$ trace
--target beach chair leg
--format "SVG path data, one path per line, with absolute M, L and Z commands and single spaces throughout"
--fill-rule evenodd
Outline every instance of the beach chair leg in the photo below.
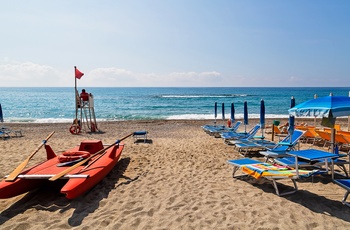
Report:
M 147 140 L 147 136 L 148 132 L 146 131 L 140 131 L 136 132 L 133 134 L 134 138 L 134 143 L 135 143 L 139 140 L 143 139 L 143 141 L 145 144 Z
M 347 190 L 342 201 L 343 204 L 349 207 L 350 207 L 350 203 L 346 201 L 350 192 L 348 191 Z
M 282 196 L 295 193 L 298 189 L 296 182 L 294 179 L 291 179 L 294 185 L 294 189 L 290 191 L 287 191 L 283 193 L 280 193 L 279 190 L 277 183 L 275 179 L 271 179 L 272 181 L 273 186 L 275 189 L 276 193 L 278 196 Z
M 234 165 L 233 170 L 232 177 L 235 178 L 235 174 L 239 169 L 239 167 L 235 166 Z
M 233 168 L 232 177 L 236 179 L 242 179 L 248 177 L 250 176 L 246 174 L 235 175 L 236 173 L 240 168 L 239 166 L 233 166 Z

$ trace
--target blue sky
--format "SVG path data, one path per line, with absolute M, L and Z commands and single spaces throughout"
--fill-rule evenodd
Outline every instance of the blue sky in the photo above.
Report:
M 105 86 L 122 87 L 137 86 L 154 87 L 163 86 L 190 87 L 194 86 L 207 87 L 305 86 L 349 86 L 350 64 L 350 0 L 217 0 L 135 0 L 131 1 L 111 0 L 29 0 L 10 1 L 0 0 L 0 27 L 2 31 L 0 38 L 0 86 L 74 86 L 74 66 L 86 74 L 78 81 L 78 86 Z

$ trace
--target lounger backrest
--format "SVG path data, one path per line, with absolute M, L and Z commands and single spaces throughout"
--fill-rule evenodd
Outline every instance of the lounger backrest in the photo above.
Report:
M 276 127 L 275 124 L 273 127 L 275 135 L 276 134 L 282 134 L 277 125 Z
M 316 133 L 323 139 L 327 141 L 331 141 L 331 134 L 329 132 L 320 130 L 316 130 Z
M 298 130 L 294 130 L 293 134 L 292 135 L 288 134 L 281 142 L 290 142 L 290 143 L 295 145 L 298 142 L 305 132 L 306 131 Z
M 235 132 L 237 131 L 242 122 L 241 121 L 237 121 L 232 128 L 232 131 Z
M 260 124 L 255 125 L 249 132 L 248 131 L 247 137 L 250 138 L 254 137 L 258 131 L 261 127 Z
M 341 144 L 349 144 L 349 141 L 341 134 L 335 134 L 335 142 Z
M 274 146 L 273 151 L 287 151 L 288 149 L 292 149 L 298 142 L 304 134 L 305 132 L 306 131 L 298 130 L 296 128 L 291 136 L 290 134 L 287 136 L 281 141 L 279 142 L 290 143 L 290 145 L 288 146 L 284 145 L 280 145 L 277 143 L 275 147 Z

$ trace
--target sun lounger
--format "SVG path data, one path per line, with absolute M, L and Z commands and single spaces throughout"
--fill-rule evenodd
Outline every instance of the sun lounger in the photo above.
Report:
M 238 152 L 245 157 L 249 152 L 253 152 L 262 151 L 268 149 L 274 148 L 276 144 L 276 143 L 267 140 L 261 139 L 263 140 L 242 140 L 239 142 L 235 143 L 235 150 L 236 148 Z
M 146 143 L 147 137 L 148 132 L 146 131 L 136 131 L 138 132 L 134 132 L 133 135 L 134 139 L 134 143 L 138 142 L 139 140 L 143 140 L 144 143 Z
M 10 138 L 10 132 L 12 132 L 4 128 L 1 128 L 0 131 L 0 137 L 4 139 L 9 138 Z
M 237 121 L 236 124 L 235 122 L 231 128 L 229 128 L 223 125 L 219 126 L 214 126 L 208 125 L 202 126 L 202 129 L 207 133 L 210 135 L 217 137 L 220 137 L 220 134 L 224 132 L 236 132 L 241 124 L 241 121 Z
M 276 144 L 274 148 L 269 149 L 266 151 L 260 151 L 259 153 L 265 157 L 266 161 L 276 158 L 284 157 L 288 156 L 287 152 L 293 150 L 295 150 L 297 145 L 298 145 L 299 141 L 305 132 L 306 131 L 298 130 L 294 130 L 293 134 L 286 137 L 281 141 Z
M 248 133 L 244 133 L 230 132 L 221 133 L 221 138 L 223 138 L 225 143 L 230 143 L 230 140 L 246 139 L 254 138 L 254 137 L 258 131 L 261 127 L 260 124 L 258 124 L 254 126 Z
M 327 166 L 323 171 L 328 174 L 329 169 L 329 165 L 334 176 L 334 165 L 338 166 L 344 173 L 347 178 L 349 175 L 346 169 L 345 164 L 349 164 L 349 160 L 340 159 L 348 155 L 346 154 L 335 154 L 316 149 L 304 149 L 306 150 L 295 151 L 291 151 L 289 154 L 293 155 L 294 154 L 301 156 L 297 158 L 294 156 L 280 158 L 276 158 L 274 161 L 279 164 L 292 167 L 298 167 L 303 168 L 308 167 L 306 168 L 312 167 L 320 169 L 324 166 Z
M 22 136 L 22 131 L 20 130 L 12 130 L 6 127 L 1 127 L 0 130 L 0 137 L 4 139 L 9 138 L 12 136 L 18 137 L 22 137 L 23 135 Z
M 328 143 L 329 145 L 331 142 L 331 134 L 332 133 L 321 130 L 315 130 L 315 131 L 319 137 L 320 137 L 323 142 L 323 147 L 326 147 Z
M 333 181 L 335 182 L 335 183 L 340 186 L 346 190 L 345 194 L 342 200 L 342 202 L 343 204 L 348 206 L 349 207 L 350 207 L 350 203 L 348 202 L 347 201 L 348 196 L 350 193 L 350 179 L 338 179 Z
M 245 175 L 250 176 L 258 180 L 263 178 L 267 179 L 271 181 L 277 195 L 280 196 L 295 193 L 298 189 L 296 182 L 297 179 L 309 177 L 317 173 L 319 170 L 304 170 L 296 169 L 284 166 L 277 165 L 273 165 L 268 163 L 264 163 L 259 161 L 248 158 L 242 158 L 244 159 L 230 160 L 226 161 L 233 166 L 233 172 L 232 176 L 235 178 L 240 177 L 243 175 L 237 176 L 235 174 L 240 168 Z M 280 179 L 291 179 L 293 183 L 294 187 L 291 191 L 287 191 L 282 193 L 279 190 L 276 180 Z
M 273 128 L 274 132 L 274 136 L 277 136 L 279 139 L 280 142 L 280 139 L 285 137 L 288 136 L 288 133 L 282 133 L 278 127 L 279 126 L 275 126 L 274 124 Z
M 316 132 L 317 129 L 313 126 L 296 126 L 296 130 L 297 129 L 305 131 L 304 136 L 303 134 L 302 140 L 306 142 L 304 143 L 312 143 L 313 145 L 317 142 L 321 140 L 322 140 Z

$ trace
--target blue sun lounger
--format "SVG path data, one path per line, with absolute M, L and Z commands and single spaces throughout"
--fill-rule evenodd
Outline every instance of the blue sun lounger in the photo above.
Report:
M 10 138 L 10 133 L 11 131 L 6 128 L 0 128 L 0 137 L 4 139 L 9 138 Z
M 139 140 L 143 140 L 144 143 L 146 143 L 148 131 L 143 130 L 141 131 L 137 131 L 133 133 L 134 141 L 134 143 L 138 142 Z
M 277 158 L 276 157 L 275 162 L 282 165 L 286 165 L 292 167 L 314 167 L 319 169 L 325 166 L 324 173 L 328 173 L 329 169 L 331 169 L 332 175 L 332 179 L 334 179 L 334 175 L 335 173 L 334 169 L 334 165 L 338 166 L 344 173 L 347 178 L 349 175 L 346 169 L 345 164 L 349 164 L 349 160 L 339 159 L 348 155 L 346 154 L 337 154 L 321 150 L 315 149 L 305 149 L 303 150 L 295 151 L 291 151 L 288 153 L 289 157 Z
M 253 138 L 253 140 L 242 140 L 235 142 L 235 150 L 236 148 L 238 152 L 245 157 L 249 152 L 263 151 L 264 150 L 274 148 L 276 145 L 276 143 L 267 140 L 261 139 L 261 140 Z
M 259 153 L 265 157 L 266 161 L 277 158 L 286 157 L 288 156 L 287 152 L 293 150 L 295 150 L 298 143 L 302 136 L 304 135 L 305 131 L 299 130 L 294 130 L 293 134 L 291 136 L 290 134 L 281 141 L 277 143 L 274 147 L 265 151 L 260 151 Z
M 223 138 L 225 143 L 229 143 L 232 140 L 244 140 L 242 139 L 248 140 L 254 137 L 258 131 L 261 127 L 260 124 L 258 124 L 254 126 L 248 133 L 244 133 L 230 132 L 221 133 L 221 138 Z
M 208 125 L 202 126 L 203 130 L 210 135 L 217 137 L 220 137 L 220 134 L 224 132 L 236 132 L 241 124 L 242 122 L 240 121 L 236 121 L 238 122 L 234 123 L 232 127 L 230 128 L 223 126 L 225 125 L 218 126 L 214 126 Z
M 233 165 L 233 175 L 232 173 L 233 178 L 242 178 L 245 176 L 250 176 L 258 180 L 262 177 L 271 181 L 277 195 L 280 196 L 295 193 L 298 189 L 296 182 L 296 180 L 302 178 L 306 178 L 318 173 L 318 170 L 306 170 L 294 169 L 289 167 L 285 167 L 278 165 L 273 165 L 268 163 L 260 162 L 260 161 L 248 158 L 241 158 L 243 159 L 229 160 L 226 162 Z M 291 191 L 280 192 L 276 181 L 280 179 L 291 179 L 293 183 L 294 187 Z M 235 174 L 240 168 L 245 174 L 237 176 Z
M 348 196 L 350 193 L 350 179 L 338 179 L 333 181 L 335 182 L 335 183 L 345 189 L 346 191 L 342 200 L 342 203 L 347 206 L 350 207 L 350 203 L 348 202 L 347 201 Z

